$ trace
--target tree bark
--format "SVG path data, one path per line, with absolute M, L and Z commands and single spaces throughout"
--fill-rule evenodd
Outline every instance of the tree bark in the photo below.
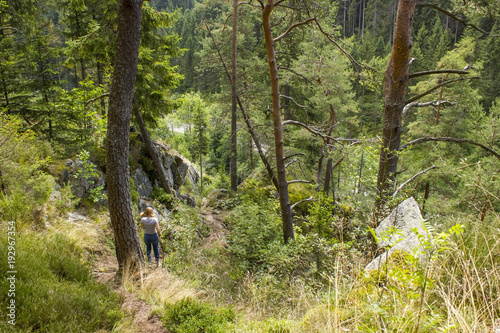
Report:
M 123 273 L 124 269 L 139 270 L 144 264 L 144 259 L 139 237 L 134 220 L 130 187 L 129 160 L 129 136 L 132 105 L 137 69 L 140 36 L 142 0 L 120 0 L 118 8 L 118 21 L 116 51 L 114 70 L 110 92 L 107 131 L 107 154 L 106 175 L 111 223 L 114 231 L 116 251 L 119 267 L 119 272 Z
M 377 197 L 375 202 L 374 215 L 375 220 L 379 218 L 380 213 L 388 198 L 392 193 L 398 161 L 398 152 L 400 144 L 402 129 L 402 114 L 405 104 L 405 98 L 409 75 L 409 63 L 412 43 L 411 38 L 411 30 L 415 8 L 417 0 L 400 0 L 397 13 L 394 36 L 394 42 L 390 58 L 385 72 L 383 88 L 384 94 L 384 118 L 377 184 Z
M 172 185 L 169 181 L 161 160 L 157 150 L 153 142 L 150 137 L 137 103 L 134 100 L 133 104 L 133 108 L 136 121 L 140 129 L 148 154 L 152 158 L 161 187 L 165 190 L 165 192 L 174 196 L 175 196 L 175 192 Z
M 293 223 L 293 218 L 289 200 L 288 184 L 286 177 L 286 168 L 284 160 L 283 126 L 281 118 L 280 103 L 279 80 L 275 51 L 274 42 L 271 25 L 270 18 L 274 5 L 273 0 L 267 0 L 262 12 L 263 28 L 267 52 L 268 62 L 271 81 L 272 101 L 272 107 L 274 131 L 275 147 L 276 165 L 278 177 L 278 188 L 284 239 L 285 243 L 294 238 Z
M 237 36 L 237 16 L 238 0 L 233 0 L 233 10 L 232 33 L 232 68 L 231 77 L 232 97 L 231 120 L 231 151 L 230 172 L 231 190 L 236 192 L 238 183 L 237 178 L 237 108 Z

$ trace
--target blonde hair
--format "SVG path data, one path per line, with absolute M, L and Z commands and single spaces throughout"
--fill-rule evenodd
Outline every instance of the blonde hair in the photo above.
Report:
M 154 211 L 151 207 L 147 207 L 144 211 L 145 212 L 140 213 L 140 217 L 154 217 Z

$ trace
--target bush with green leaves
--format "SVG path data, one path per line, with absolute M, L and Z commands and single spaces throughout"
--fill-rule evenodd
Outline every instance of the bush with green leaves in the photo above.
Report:
M 75 174 L 74 173 L 74 178 L 79 180 L 82 184 L 88 183 L 89 187 L 88 194 L 88 198 L 94 203 L 107 199 L 107 195 L 103 193 L 104 185 L 95 186 L 96 180 L 99 176 L 96 166 L 90 161 L 90 154 L 87 150 L 82 150 L 77 156 L 77 165 L 78 167 Z
M 175 210 L 177 205 L 177 201 L 175 197 L 171 194 L 166 193 L 166 192 L 163 188 L 156 186 L 154 186 L 152 191 L 150 195 L 150 197 L 156 200 L 160 203 L 164 205 L 167 209 L 171 210 Z
M 36 139 L 33 132 L 24 129 L 22 121 L 19 117 L 0 115 L 0 184 L 2 189 L 0 193 L 0 215 L 3 219 L 20 221 L 29 219 L 48 199 L 55 185 L 54 178 L 41 171 L 50 161 L 51 150 L 48 145 Z
M 94 332 L 100 330 L 111 330 L 115 324 L 123 317 L 120 307 L 120 297 L 105 285 L 96 283 L 92 277 L 90 265 L 83 261 L 83 252 L 61 234 L 37 234 L 30 232 L 24 232 L 16 238 L 15 268 L 17 272 L 15 289 L 16 319 L 16 332 L 45 332 L 49 333 L 68 332 Z M 1 290 L 9 290 L 7 277 L 9 269 L 7 260 L 1 260 L 0 265 L 1 274 L 0 285 Z M 3 238 L 0 244 L 0 252 L 7 254 L 6 229 L 1 228 Z M 7 293 L 0 293 L 0 305 L 5 309 L 10 301 Z M 5 332 L 12 331 L 10 326 L 3 319 L 0 323 L 0 331 Z
M 173 304 L 169 304 L 165 305 L 165 313 L 163 319 L 164 326 L 172 333 L 224 333 L 230 331 L 235 322 L 236 316 L 235 312 L 230 308 L 218 307 L 192 299 L 189 297 L 180 300 Z
M 347 255 L 345 251 L 349 246 L 348 242 L 343 244 L 334 239 L 326 239 L 317 233 L 304 233 L 296 227 L 295 239 L 286 244 L 284 243 L 280 217 L 276 200 L 268 200 L 264 206 L 248 201 L 232 210 L 226 220 L 229 229 L 228 238 L 228 250 L 231 255 L 234 268 L 242 272 L 249 271 L 270 273 L 285 278 L 303 277 L 312 282 L 323 273 L 331 271 L 337 256 L 343 253 Z

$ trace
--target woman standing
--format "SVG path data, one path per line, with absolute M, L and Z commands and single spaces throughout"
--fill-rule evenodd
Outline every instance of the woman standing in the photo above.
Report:
M 154 216 L 154 212 L 151 207 L 147 207 L 144 212 L 140 213 L 141 220 L 140 222 L 142 227 L 144 230 L 144 240 L 146 247 L 147 253 L 148 263 L 151 264 L 152 258 L 151 251 L 151 247 L 153 247 L 156 262 L 156 266 L 158 266 L 160 258 L 159 257 L 159 242 L 161 235 L 159 227 L 158 219 Z

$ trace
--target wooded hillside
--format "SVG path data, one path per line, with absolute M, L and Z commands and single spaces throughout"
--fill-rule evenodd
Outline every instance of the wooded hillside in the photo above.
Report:
M 0 214 L 4 254 L 14 249 L 7 233 L 14 227 L 26 250 L 37 244 L 68 244 L 54 240 L 52 223 L 64 225 L 67 213 L 77 210 L 96 217 L 111 245 L 101 252 L 115 252 L 122 285 L 127 285 L 128 273 L 146 273 L 137 214 L 147 206 L 154 206 L 162 219 L 164 268 L 177 277 L 193 283 L 206 297 L 184 299 L 166 306 L 156 297 L 157 314 L 170 332 L 226 331 L 259 332 L 467 332 L 500 330 L 500 57 L 500 4 L 494 0 L 438 0 L 424 3 L 413 0 L 150 0 L 60 0 L 38 1 L 0 0 Z M 389 214 L 408 198 L 415 198 L 426 235 L 418 235 L 422 248 L 406 254 L 398 251 L 376 274 L 362 269 L 385 249 L 377 249 L 377 242 L 391 243 L 398 230 L 382 236 L 374 231 Z M 85 268 L 73 268 L 97 255 L 84 246 L 66 263 L 54 264 L 49 253 L 46 279 L 79 281 L 92 298 L 98 288 Z M 126 321 L 118 313 L 118 299 L 107 288 L 102 301 L 113 309 L 90 324 L 79 331 L 111 330 L 115 323 Z M 184 309 L 196 309 L 221 326 L 209 329 L 201 324 L 176 322 L 176 315 Z M 49 317 L 37 326 L 29 316 L 19 316 L 17 330 L 57 331 Z M 25 295 L 37 295 L 24 282 L 34 277 L 21 273 L 16 278 Z M 18 295 L 19 313 L 26 310 L 28 299 Z M 2 304 L 8 305 L 12 297 L 2 294 Z

